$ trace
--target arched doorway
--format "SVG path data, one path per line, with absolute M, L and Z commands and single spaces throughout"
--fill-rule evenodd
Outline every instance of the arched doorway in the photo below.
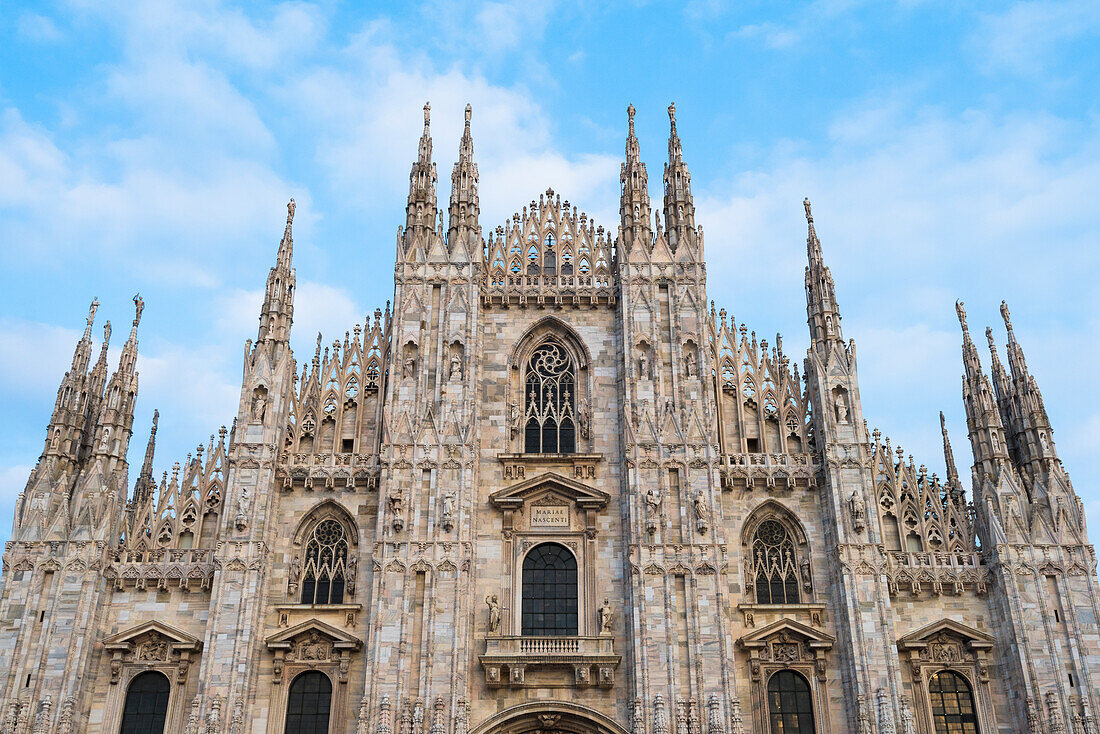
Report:
M 603 713 L 582 705 L 564 702 L 551 702 L 547 701 L 522 704 L 498 713 L 470 729 L 470 734 L 630 734 L 622 726 Z

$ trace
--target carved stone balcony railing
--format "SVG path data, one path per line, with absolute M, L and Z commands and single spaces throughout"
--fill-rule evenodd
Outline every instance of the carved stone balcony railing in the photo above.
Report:
M 210 589 L 214 568 L 214 549 L 203 549 L 158 548 L 147 550 L 136 550 L 118 549 L 105 571 L 105 577 L 114 580 L 116 587 L 121 590 L 130 585 L 141 590 L 152 586 L 160 590 L 176 588 L 186 591 L 198 589 L 205 590 Z
M 501 636 L 486 639 L 486 652 L 479 659 L 486 674 L 486 684 L 490 687 L 537 685 L 535 681 L 527 681 L 527 671 L 545 668 L 572 669 L 572 685 L 579 687 L 595 686 L 609 688 L 614 685 L 614 672 L 622 658 L 614 652 L 614 638 L 610 636 Z
M 791 489 L 800 484 L 811 489 L 816 489 L 818 475 L 822 468 L 815 454 L 738 453 L 722 455 L 719 468 L 723 489 L 730 489 L 742 483 L 747 490 L 784 488 Z
M 918 552 L 886 551 L 886 571 L 891 595 L 897 595 L 903 587 L 915 596 L 927 591 L 934 595 L 947 594 L 962 594 L 967 587 L 979 594 L 985 593 L 990 578 L 981 553 L 974 552 Z
M 326 489 L 353 491 L 356 487 L 372 489 L 377 488 L 380 466 L 378 456 L 349 453 L 284 453 L 277 469 L 277 479 L 285 492 L 291 492 L 296 487 L 309 491 Z
M 577 308 L 584 306 L 615 305 L 618 282 L 616 275 L 597 276 L 593 274 L 559 275 L 508 274 L 498 277 L 487 271 L 483 274 L 480 291 L 484 305 L 510 305 L 542 307 L 559 307 L 570 306 Z

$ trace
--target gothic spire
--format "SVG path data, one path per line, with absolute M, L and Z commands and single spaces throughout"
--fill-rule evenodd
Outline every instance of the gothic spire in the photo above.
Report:
M 1029 473 L 1036 474 L 1041 468 L 1039 464 L 1032 462 L 1038 459 L 1055 458 L 1056 454 L 1052 436 L 1053 432 L 1037 382 L 1029 372 L 1023 350 L 1016 338 L 1007 304 L 1002 300 L 1000 310 L 1007 332 L 1007 354 L 1011 372 L 1011 382 L 1006 376 L 1005 381 L 1011 388 L 1011 405 L 1014 420 L 1012 428 L 1014 443 L 1020 465 L 1029 464 Z
M 999 308 L 1007 331 L 1007 354 L 1013 378 L 1018 381 L 1022 380 L 1026 381 L 1030 377 L 1023 351 L 1015 336 L 1008 306 L 1003 300 Z
M 683 160 L 681 142 L 677 134 L 675 104 L 671 103 L 668 108 L 670 123 L 670 135 L 668 143 L 668 161 L 665 165 L 663 178 L 665 191 L 664 202 L 665 224 L 667 228 L 670 244 L 675 249 L 681 240 L 694 234 L 694 206 L 690 183 L 690 174 Z
M 264 302 L 261 310 L 257 344 L 267 341 L 288 343 L 292 324 L 295 281 L 295 273 L 292 263 L 293 246 L 292 227 L 296 205 L 292 197 L 287 206 L 288 213 L 283 237 L 280 243 L 275 265 L 270 269 L 266 285 Z
M 946 426 L 944 413 L 940 411 L 941 430 L 943 439 L 943 447 L 948 483 L 954 486 L 959 486 L 959 478 L 951 444 Z
M 810 201 L 806 198 L 803 203 L 808 226 L 807 248 L 808 262 L 805 273 L 808 321 L 812 343 L 821 344 L 831 342 L 843 342 L 840 324 L 841 317 L 835 299 L 835 289 L 830 270 L 824 263 L 821 246 L 815 231 Z
M 636 239 L 640 239 L 648 247 L 650 243 L 651 212 L 648 191 L 648 179 L 645 165 L 640 158 L 640 149 L 634 126 L 635 107 L 631 104 L 627 108 L 628 120 L 628 135 L 626 141 L 625 160 L 621 168 L 621 194 L 620 213 L 624 244 L 628 249 Z
M 956 300 L 956 311 L 962 331 L 963 339 L 962 351 L 965 374 L 965 379 L 974 380 L 983 376 L 980 360 L 977 350 L 971 338 L 967 323 L 964 303 L 960 300 Z
M 94 299 L 89 307 L 85 330 L 75 347 L 70 370 L 66 372 L 58 388 L 54 409 L 49 423 L 43 455 L 49 454 L 62 455 L 67 453 L 67 446 L 74 452 L 79 448 L 81 437 L 79 432 L 84 429 L 86 404 L 80 396 L 88 394 L 85 389 L 88 378 L 88 367 L 91 355 L 92 329 L 99 304 L 98 299 Z
M 989 380 L 983 372 L 977 350 L 970 336 L 963 301 L 956 301 L 956 310 L 963 336 L 962 352 L 965 372 L 963 380 L 963 393 L 969 431 L 975 463 L 979 464 L 985 461 L 996 463 L 1008 458 L 1004 424 Z
M 153 476 L 153 464 L 155 449 L 155 442 L 159 416 L 159 410 L 154 410 L 151 429 L 141 470 L 135 485 L 133 501 L 133 507 L 137 507 L 147 502 L 156 486 L 155 480 Z
M 473 142 L 471 132 L 472 107 L 467 103 L 465 110 L 465 125 L 459 148 L 459 155 L 452 172 L 451 194 L 449 216 L 448 243 L 452 248 L 460 232 L 476 233 L 478 229 L 479 201 L 478 196 L 478 185 L 479 181 L 477 164 L 473 161 Z
M 432 160 L 432 141 L 430 133 L 430 103 L 424 103 L 424 129 L 419 142 L 418 157 L 411 170 L 407 210 L 406 232 L 416 232 L 418 228 L 429 231 L 433 228 L 436 218 L 436 191 L 435 187 L 437 178 L 436 167 Z

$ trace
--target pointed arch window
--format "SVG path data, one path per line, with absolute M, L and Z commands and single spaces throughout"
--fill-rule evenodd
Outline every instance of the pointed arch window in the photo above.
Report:
M 129 684 L 125 701 L 120 734 L 160 734 L 164 732 L 170 692 L 170 685 L 166 675 L 156 671 L 149 671 L 137 675 Z
M 328 518 L 318 523 L 311 533 L 307 542 L 302 584 L 301 603 L 322 605 L 327 604 L 339 604 L 343 602 L 349 542 L 345 528 L 336 519 Z
M 573 361 L 562 345 L 554 341 L 547 341 L 536 348 L 527 363 L 524 385 L 525 397 L 525 453 L 563 454 L 574 453 L 576 449 L 575 403 L 576 399 L 576 375 Z
M 794 543 L 788 530 L 778 520 L 770 519 L 761 523 L 754 534 L 751 546 L 752 560 L 752 572 L 756 595 L 756 602 L 762 604 L 796 604 L 800 602 L 799 569 L 796 564 Z
M 772 675 L 768 682 L 767 691 L 768 711 L 770 727 L 770 734 L 815 734 L 812 698 L 809 685 L 805 677 L 793 671 L 781 670 Z
M 979 730 L 972 692 L 968 683 L 964 677 L 955 672 L 944 670 L 932 676 L 928 683 L 934 724 L 936 734 L 978 734 Z
M 544 543 L 533 548 L 524 559 L 522 574 L 522 634 L 526 636 L 574 636 L 578 634 L 578 574 L 576 558 L 566 547 L 556 543 Z
M 291 684 L 287 701 L 287 710 L 285 726 L 285 734 L 329 734 L 329 721 L 332 704 L 332 685 L 328 676 L 319 671 L 307 671 L 297 676 Z

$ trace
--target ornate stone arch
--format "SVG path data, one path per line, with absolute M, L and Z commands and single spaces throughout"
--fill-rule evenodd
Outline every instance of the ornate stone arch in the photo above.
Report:
M 342 531 L 347 544 L 345 557 L 335 571 L 340 575 L 343 591 L 350 597 L 354 597 L 357 584 L 358 557 L 360 541 L 358 527 L 351 515 L 341 504 L 331 499 L 326 499 L 314 507 L 301 518 L 292 537 L 291 557 L 288 575 L 287 594 L 289 602 L 297 602 L 302 589 L 300 585 L 310 571 L 309 544 L 315 533 L 323 524 L 330 521 L 336 523 Z
M 575 450 L 562 453 L 584 453 L 584 447 L 590 446 L 591 435 L 592 393 L 591 354 L 586 344 L 572 327 L 556 316 L 545 316 L 531 325 L 513 348 L 509 357 L 508 406 L 511 446 L 517 453 L 524 451 L 524 427 L 527 423 L 527 404 L 526 379 L 531 357 L 550 342 L 560 348 L 571 364 L 574 391 L 569 408 L 565 412 L 572 422 L 575 435 Z
M 742 525 L 741 548 L 744 560 L 745 588 L 751 591 L 754 603 L 775 604 L 805 603 L 811 599 L 813 591 L 810 544 L 803 525 L 793 511 L 774 499 L 768 499 L 753 510 Z
M 742 525 L 742 546 L 748 544 L 761 523 L 768 519 L 775 519 L 782 523 L 793 535 L 796 543 L 800 546 L 806 546 L 808 542 L 808 536 L 803 525 L 794 512 L 777 500 L 769 498 L 752 510 Z
M 348 534 L 349 538 L 357 548 L 359 544 L 359 528 L 350 512 L 338 502 L 332 499 L 325 499 L 312 508 L 299 520 L 292 537 L 294 546 L 300 546 L 313 528 L 324 519 L 331 517 L 343 525 Z
M 469 734 L 495 734 L 506 731 L 512 734 L 524 734 L 549 728 L 572 734 L 628 734 L 627 730 L 611 718 L 587 706 L 566 701 L 538 701 L 518 705 L 497 713 L 472 728 Z
M 513 369 L 521 369 L 533 349 L 551 336 L 555 336 L 570 350 L 579 370 L 587 370 L 591 362 L 591 355 L 585 343 L 573 328 L 560 318 L 552 315 L 547 315 L 533 323 L 516 343 L 511 352 L 509 362 Z

